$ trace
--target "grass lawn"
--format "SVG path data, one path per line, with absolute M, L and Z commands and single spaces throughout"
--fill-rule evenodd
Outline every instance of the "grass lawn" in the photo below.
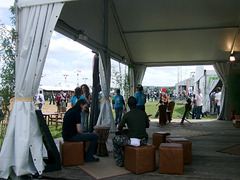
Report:
M 158 106 L 156 106 L 157 102 L 157 101 L 154 102 L 147 102 L 145 105 L 145 109 L 147 114 L 151 114 L 153 115 L 149 118 L 153 119 L 157 119 L 154 117 L 158 109 Z M 177 103 L 175 103 L 174 111 L 172 117 L 174 119 L 181 119 L 176 115 L 179 115 L 183 116 L 185 109 L 185 105 L 177 105 Z

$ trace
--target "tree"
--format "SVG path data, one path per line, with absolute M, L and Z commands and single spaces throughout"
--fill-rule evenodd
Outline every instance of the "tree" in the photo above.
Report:
M 3 112 L 3 116 L 1 117 L 7 117 L 8 120 L 9 110 L 9 103 L 11 98 L 14 97 L 15 83 L 15 65 L 16 49 L 15 51 L 16 43 L 15 36 L 16 32 L 14 27 L 10 28 L 7 26 L 1 23 L 0 28 L 0 58 L 1 64 L 0 85 L 0 96 L 4 97 L 3 98 L 3 101 L 1 105 L 2 107 Z M 11 6 L 10 10 L 13 15 L 11 19 L 13 24 L 15 24 L 15 17 L 14 8 L 12 7 Z M 3 136 L 5 135 L 5 131 L 7 124 L 5 121 L 4 125 L 6 125 L 5 128 L 1 126 L 1 138 L 3 141 Z M 1 141 L 0 144 L 1 146 Z
M 129 99 L 128 98 L 130 95 L 130 88 L 129 77 L 127 73 L 126 74 L 127 68 L 128 67 L 124 67 L 126 68 L 124 74 L 121 73 L 121 69 L 120 71 L 117 71 L 113 66 L 112 73 L 112 78 L 115 82 L 118 89 L 123 90 L 123 94 L 125 99 Z

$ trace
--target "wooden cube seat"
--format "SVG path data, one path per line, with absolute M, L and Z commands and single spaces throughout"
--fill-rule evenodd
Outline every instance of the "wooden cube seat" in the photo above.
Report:
M 169 143 L 179 143 L 183 145 L 183 152 L 184 164 L 191 164 L 192 160 L 192 142 L 189 140 L 185 138 L 168 138 L 165 140 Z
M 161 143 L 165 143 L 166 141 L 166 136 L 171 134 L 167 132 L 163 132 L 159 131 L 160 132 L 153 133 L 152 138 L 152 145 L 154 145 L 157 150 L 158 150 Z
M 82 142 L 72 142 L 64 141 L 63 143 L 60 139 L 59 143 L 60 153 L 62 162 L 62 166 L 71 166 L 80 165 L 84 164 L 84 143 Z
M 132 146 L 125 146 L 124 154 L 125 156 L 125 168 L 133 173 L 138 174 L 146 173 L 149 172 L 154 171 L 156 167 L 155 160 L 155 146 L 151 145 L 145 145 L 136 147 Z
M 185 138 L 183 136 L 179 135 L 167 135 L 166 137 L 166 141 L 167 143 L 167 139 L 170 138 Z
M 159 173 L 164 174 L 183 174 L 184 168 L 183 153 L 183 149 L 182 144 L 174 143 L 161 143 L 161 144 L 159 148 Z

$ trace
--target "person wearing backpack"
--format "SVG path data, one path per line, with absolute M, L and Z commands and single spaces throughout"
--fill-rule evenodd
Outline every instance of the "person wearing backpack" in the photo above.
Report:
M 42 106 L 45 101 L 44 100 L 44 95 L 42 94 L 42 90 L 40 90 L 39 94 L 37 96 L 37 103 L 40 111 L 41 109 L 42 111 Z

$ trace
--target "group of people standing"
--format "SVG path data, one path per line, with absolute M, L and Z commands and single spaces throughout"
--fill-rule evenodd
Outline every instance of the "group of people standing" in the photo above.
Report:
M 200 119 L 205 116 L 204 115 L 202 112 L 203 100 L 203 96 L 201 92 L 201 89 L 198 89 L 198 93 L 197 94 L 193 94 L 192 101 L 191 100 L 188 96 L 189 96 L 188 93 L 186 98 L 187 100 L 187 104 L 192 103 L 192 119 Z M 217 112 L 217 116 L 221 115 L 220 114 L 221 96 L 221 88 L 219 87 L 216 88 L 216 93 L 214 93 L 214 104 L 211 104 L 215 106 L 216 106 Z M 188 118 L 188 114 L 187 117 L 185 118 Z

